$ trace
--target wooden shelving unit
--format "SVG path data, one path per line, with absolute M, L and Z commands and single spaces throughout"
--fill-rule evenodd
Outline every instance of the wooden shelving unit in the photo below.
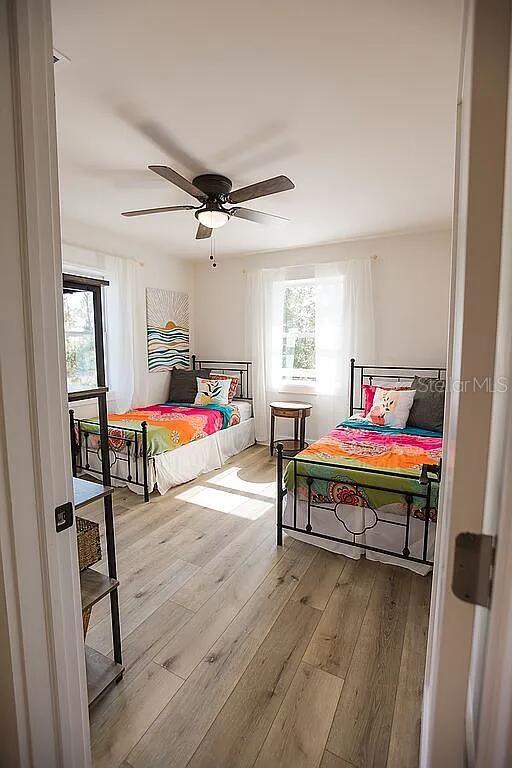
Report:
M 88 609 L 104 598 L 109 598 L 111 615 L 113 658 L 85 645 L 85 653 L 89 707 L 110 687 L 119 681 L 123 674 L 118 587 L 113 506 L 109 456 L 107 410 L 107 395 L 108 389 L 106 385 L 103 337 L 102 301 L 101 293 L 102 286 L 109 284 L 105 281 L 69 275 L 63 275 L 64 292 L 87 291 L 92 293 L 93 303 L 97 386 L 80 391 L 73 391 L 68 394 L 69 403 L 96 398 L 98 403 L 100 448 L 102 467 L 102 484 L 76 477 L 76 439 L 73 426 L 73 412 L 70 410 L 71 439 L 72 445 L 74 506 L 77 511 L 95 502 L 103 500 L 107 566 L 108 570 L 107 576 L 91 567 L 80 573 L 82 611 Z
M 123 677 L 124 667 L 110 658 L 90 647 L 86 645 L 85 647 L 87 678 L 88 702 L 90 707 L 112 684 L 114 684 Z
M 105 496 L 113 494 L 113 488 L 96 482 L 85 480 L 81 478 L 73 477 L 73 483 L 74 503 L 75 509 L 79 509 L 97 501 L 105 497 Z
M 117 579 L 113 579 L 106 575 L 92 568 L 88 568 L 80 573 L 82 611 L 91 607 L 107 595 L 114 589 L 118 587 L 119 583 Z

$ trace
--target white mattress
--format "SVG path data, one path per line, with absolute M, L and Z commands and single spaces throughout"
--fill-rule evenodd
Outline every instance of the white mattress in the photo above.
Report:
M 249 420 L 252 416 L 252 401 L 234 399 L 231 404 L 238 408 L 240 415 L 240 421 L 243 422 Z

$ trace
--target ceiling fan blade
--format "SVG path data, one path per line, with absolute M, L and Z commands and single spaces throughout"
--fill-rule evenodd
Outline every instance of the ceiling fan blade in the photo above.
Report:
M 296 187 L 288 177 L 281 175 L 234 191 L 230 194 L 229 199 L 231 203 L 237 203 L 293 189 Z
M 200 223 L 196 234 L 196 239 L 203 239 L 210 238 L 212 235 L 213 230 Z
M 235 217 L 262 224 L 272 224 L 275 220 L 282 221 L 290 221 L 290 219 L 275 215 L 252 210 L 250 209 L 235 207 L 228 212 Z
M 192 196 L 198 199 L 203 199 L 207 196 L 201 190 L 174 170 L 167 166 L 155 165 L 150 165 L 148 168 L 180 188 Z
M 186 205 L 182 206 L 176 206 L 160 207 L 149 209 L 136 210 L 132 211 L 124 212 L 120 214 L 126 217 L 130 217 L 150 214 L 174 211 L 187 210 L 195 210 L 195 206 L 189 206 Z

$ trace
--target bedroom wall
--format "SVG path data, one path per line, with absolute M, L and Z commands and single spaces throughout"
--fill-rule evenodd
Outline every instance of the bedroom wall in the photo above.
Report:
M 138 313 L 145 332 L 145 291 L 147 287 L 161 288 L 186 292 L 190 298 L 191 349 L 194 350 L 194 290 L 193 267 L 191 263 L 125 238 L 120 238 L 112 233 L 88 227 L 78 223 L 62 222 L 62 253 L 63 261 L 83 263 L 87 262 L 94 266 L 96 252 L 133 259 L 141 263 L 140 276 L 140 283 L 138 287 Z M 146 404 L 165 401 L 169 387 L 169 373 L 148 371 L 146 352 L 144 347 L 139 361 L 140 369 L 145 380 Z M 91 415 L 91 402 L 81 406 L 77 404 L 81 416 Z
M 428 233 L 364 239 L 316 247 L 268 253 L 223 260 L 220 241 L 218 246 L 219 256 L 217 269 L 202 264 L 195 267 L 195 353 L 202 358 L 225 360 L 245 359 L 245 271 L 256 268 L 283 266 L 371 256 L 377 257 L 373 262 L 374 305 L 376 326 L 377 356 L 375 363 L 407 365 L 442 366 L 446 364 L 447 350 L 450 271 L 450 232 L 446 230 Z M 316 439 L 324 431 L 313 410 L 307 426 L 307 438 Z M 297 400 L 297 395 L 282 393 L 280 400 Z M 314 396 L 308 395 L 303 398 L 314 403 Z
M 245 271 L 250 269 L 332 261 L 376 255 L 373 265 L 374 299 L 377 336 L 377 364 L 443 365 L 446 360 L 450 271 L 450 232 L 446 230 L 426 233 L 362 239 L 315 247 L 278 251 L 223 260 L 221 238 L 218 244 L 218 266 L 214 270 L 207 264 L 195 264 L 195 313 L 194 318 L 196 355 L 223 359 L 244 359 L 245 315 Z

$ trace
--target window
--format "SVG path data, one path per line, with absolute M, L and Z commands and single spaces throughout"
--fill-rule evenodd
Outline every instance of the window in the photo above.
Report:
M 281 383 L 292 387 L 300 385 L 306 385 L 314 386 L 317 378 L 316 341 L 316 314 L 317 286 L 315 280 L 293 280 L 281 284 L 282 296 L 282 315 L 279 319 L 282 331 L 281 335 L 280 356 L 280 377 Z
M 66 289 L 64 293 L 64 322 L 68 392 L 90 389 L 97 386 L 94 325 L 93 296 L 91 292 L 86 290 L 72 290 Z

